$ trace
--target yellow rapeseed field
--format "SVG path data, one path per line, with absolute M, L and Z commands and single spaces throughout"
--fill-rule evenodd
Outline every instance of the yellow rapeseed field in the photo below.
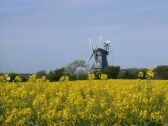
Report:
M 84 81 L 71 81 L 49 82 L 40 82 L 10 83 L 0 83 L 0 126 L 13 126 L 17 125 L 22 126 L 22 125 L 35 126 L 33 125 L 39 126 L 40 125 L 45 126 L 49 125 L 54 126 L 58 125 L 59 126 L 69 125 L 76 126 L 95 126 L 99 125 L 104 126 L 117 126 L 134 125 L 138 126 L 149 125 L 153 126 L 162 125 L 168 125 L 168 81 L 164 80 L 91 80 Z

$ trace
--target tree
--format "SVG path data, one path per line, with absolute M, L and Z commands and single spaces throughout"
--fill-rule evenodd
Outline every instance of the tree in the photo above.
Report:
M 77 81 L 78 80 L 87 80 L 87 78 L 88 74 L 84 71 L 83 70 L 80 70 L 76 71 L 74 75 Z
M 67 75 L 65 73 L 65 69 L 63 68 L 59 68 L 61 69 L 57 69 L 53 71 L 50 71 L 48 75 L 47 73 L 47 79 L 50 81 L 59 81 L 59 80 L 63 75 Z
M 65 68 L 65 72 L 71 74 L 72 75 L 73 74 L 81 68 L 81 69 L 86 68 L 85 61 L 83 60 L 76 60 L 66 66 Z
M 118 66 L 110 66 L 108 67 L 107 67 L 101 70 L 100 73 L 105 74 L 109 77 L 107 78 L 115 78 L 115 80 L 118 76 L 120 71 L 120 67 Z
M 23 74 L 18 75 L 21 77 L 22 81 L 23 82 L 24 82 L 28 81 L 28 77 L 27 77 Z
M 155 74 L 155 78 L 158 79 L 168 79 L 168 66 L 167 65 L 163 65 L 161 66 L 157 66 L 154 70 Z
M 10 82 L 13 82 L 15 78 L 17 75 L 16 73 L 9 73 L 10 78 Z
M 118 75 L 119 78 L 130 79 L 134 79 L 138 78 L 138 74 L 140 70 L 139 69 L 131 68 L 132 69 L 127 69 L 121 70 L 119 76 Z
M 39 78 L 43 77 L 41 76 L 46 76 L 47 74 L 48 73 L 44 70 L 40 70 L 42 71 L 38 71 L 36 74 L 36 77 Z

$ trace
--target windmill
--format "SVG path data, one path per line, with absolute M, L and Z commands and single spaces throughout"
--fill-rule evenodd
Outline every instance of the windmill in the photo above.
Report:
M 96 46 L 94 48 L 93 44 L 92 39 L 90 39 L 90 43 L 92 51 L 92 53 L 90 57 L 87 62 L 87 66 L 91 60 L 92 58 L 94 61 L 94 62 L 91 68 L 92 70 L 96 69 L 97 70 L 104 68 L 108 66 L 107 55 L 109 55 L 109 49 L 111 42 L 108 40 L 103 42 L 102 39 L 102 37 L 100 37 L 98 41 Z M 103 44 L 104 47 L 99 47 L 100 44 Z

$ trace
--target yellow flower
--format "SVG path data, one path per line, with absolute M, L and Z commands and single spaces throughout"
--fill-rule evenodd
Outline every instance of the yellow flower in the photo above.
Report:
M 67 75 L 63 76 L 60 78 L 60 81 L 64 82 L 67 81 L 65 82 L 69 81 L 69 76 L 65 76 Z
M 14 80 L 16 81 L 14 82 L 21 82 L 22 80 L 23 79 L 19 76 L 16 76 Z
M 142 119 L 146 119 L 147 117 L 147 110 L 143 110 L 145 111 L 140 111 L 140 114 L 139 114 Z
M 100 77 L 101 80 L 107 80 L 108 78 L 107 74 L 101 74 Z
M 154 73 L 153 69 L 148 68 L 146 71 L 146 77 L 147 79 L 151 79 L 154 78 Z
M 144 77 L 144 73 L 140 71 L 138 74 L 138 78 L 143 78 Z
M 94 80 L 95 78 L 95 74 L 93 73 L 89 73 L 88 76 L 88 80 Z

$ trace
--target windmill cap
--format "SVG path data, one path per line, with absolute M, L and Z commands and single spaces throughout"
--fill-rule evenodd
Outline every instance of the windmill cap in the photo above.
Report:
M 107 40 L 103 43 L 108 44 L 112 43 L 110 42 L 112 41 Z

